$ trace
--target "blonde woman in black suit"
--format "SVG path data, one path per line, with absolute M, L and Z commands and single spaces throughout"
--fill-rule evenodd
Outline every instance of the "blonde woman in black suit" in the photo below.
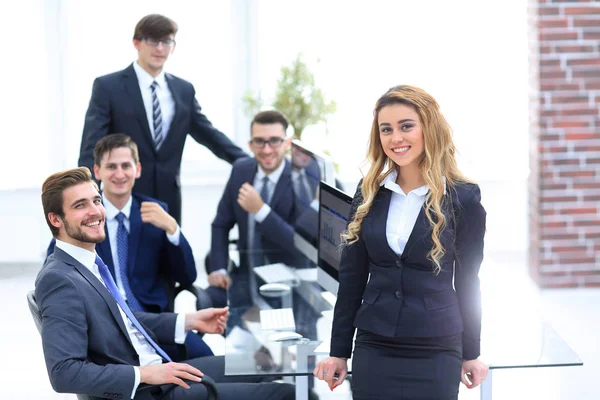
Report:
M 347 374 L 347 358 L 351 357 L 353 336 L 357 328 L 353 359 L 353 399 L 425 399 L 446 400 L 457 399 L 460 381 L 470 388 L 478 386 L 487 376 L 488 368 L 480 359 L 481 304 L 478 272 L 482 261 L 486 214 L 481 204 L 479 187 L 464 177 L 457 167 L 451 131 L 435 100 L 422 89 L 403 85 L 391 88 L 376 103 L 368 153 L 371 168 L 359 185 L 353 201 L 350 222 L 346 233 L 339 275 L 339 289 L 333 323 L 330 356 L 315 367 L 314 376 L 327 382 L 331 389 L 342 383 Z

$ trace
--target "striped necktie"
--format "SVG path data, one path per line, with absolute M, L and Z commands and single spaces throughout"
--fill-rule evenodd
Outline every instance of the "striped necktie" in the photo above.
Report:
M 152 100 L 153 118 L 153 125 L 154 131 L 153 138 L 154 146 L 157 151 L 163 143 L 164 137 L 162 130 L 162 117 L 160 105 L 156 92 L 158 84 L 155 80 L 151 85 Z

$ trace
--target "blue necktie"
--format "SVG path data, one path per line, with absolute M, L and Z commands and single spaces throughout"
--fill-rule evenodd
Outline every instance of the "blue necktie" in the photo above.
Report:
M 170 362 L 172 361 L 168 355 L 153 341 L 134 315 L 128 305 L 122 297 L 105 263 L 101 260 L 99 256 L 96 256 L 95 262 L 98 267 L 101 276 L 107 288 L 117 303 L 132 323 L 161 357 Z
M 265 264 L 265 252 L 262 245 L 260 233 L 258 229 L 258 223 L 255 222 L 255 226 L 253 240 L 254 266 L 259 266 Z M 259 194 L 265 204 L 268 204 L 270 195 L 268 183 L 269 183 L 268 177 L 266 176 L 262 178 L 263 185 Z
M 124 291 L 127 298 L 127 301 L 130 307 L 134 311 L 144 311 L 143 307 L 136 298 L 131 289 L 127 274 L 128 266 L 128 243 L 129 235 L 124 224 L 125 215 L 120 211 L 115 218 L 118 220 L 117 239 L 117 250 L 119 266 L 119 272 Z

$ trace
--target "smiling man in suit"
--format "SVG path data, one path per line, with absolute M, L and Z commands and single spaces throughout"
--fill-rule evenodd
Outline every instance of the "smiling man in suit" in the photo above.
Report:
M 294 266 L 299 255 L 295 249 L 293 238 L 293 221 L 295 214 L 291 174 L 291 162 L 284 157 L 290 147 L 291 139 L 286 137 L 287 119 L 279 111 L 264 111 L 257 114 L 251 122 L 251 138 L 248 145 L 256 157 L 236 161 L 218 206 L 217 213 L 212 224 L 211 254 L 208 280 L 210 285 L 207 291 L 217 307 L 227 305 L 227 288 L 230 292 L 229 300 L 232 307 L 247 306 L 252 304 L 250 285 L 251 275 L 249 267 L 280 262 Z M 240 255 L 240 267 L 233 271 L 226 271 L 228 262 L 229 232 L 237 224 L 239 233 L 238 248 Z
M 175 49 L 175 38 L 178 28 L 175 22 L 161 15 L 153 14 L 141 18 L 134 30 L 133 44 L 138 53 L 138 59 L 124 70 L 100 77 L 95 80 L 83 130 L 79 160 L 79 166 L 93 167 L 93 150 L 98 140 L 111 133 L 121 132 L 130 136 L 139 146 L 140 160 L 144 167 L 144 173 L 136 183 L 135 191 L 167 203 L 170 214 L 181 224 L 180 168 L 184 146 L 188 133 L 199 143 L 207 147 L 218 157 L 230 163 L 247 155 L 226 136 L 214 127 L 202 112 L 200 106 L 195 97 L 195 89 L 191 83 L 163 71 L 164 64 Z
M 185 287 L 193 284 L 197 276 L 197 272 L 192 249 L 174 218 L 168 214 L 166 204 L 146 196 L 132 193 L 134 182 L 142 175 L 142 166 L 139 160 L 137 144 L 128 136 L 123 134 L 111 134 L 100 139 L 94 149 L 94 165 L 93 169 L 95 177 L 103 186 L 102 201 L 106 211 L 106 240 L 97 244 L 96 251 L 106 264 L 122 295 L 134 311 L 164 312 L 169 305 L 169 284 L 174 281 Z M 199 357 L 214 354 L 198 335 L 190 331 L 186 337 L 186 349 L 189 357 Z M 173 357 L 177 357 L 175 346 L 166 346 L 165 350 Z M 50 252 L 55 248 L 51 243 Z
M 106 239 L 105 227 L 106 215 L 98 189 L 87 168 L 82 167 L 53 174 L 42 185 L 42 203 L 46 221 L 56 240 L 56 250 L 48 258 L 36 279 L 35 296 L 41 315 L 42 322 L 41 332 L 44 355 L 51 384 L 56 391 L 64 393 L 75 393 L 104 398 L 149 400 L 154 399 L 187 399 L 206 400 L 210 390 L 216 387 L 222 400 L 233 400 L 243 398 L 266 399 L 294 399 L 294 387 L 288 384 L 270 383 L 259 383 L 259 378 L 231 378 L 224 375 L 224 357 L 203 357 L 179 363 L 173 362 L 161 347 L 162 343 L 181 343 L 186 333 L 193 329 L 209 333 L 222 333 L 225 327 L 228 310 L 210 308 L 187 314 L 162 313 L 158 314 L 132 311 L 113 279 L 106 264 L 95 252 L 95 246 Z

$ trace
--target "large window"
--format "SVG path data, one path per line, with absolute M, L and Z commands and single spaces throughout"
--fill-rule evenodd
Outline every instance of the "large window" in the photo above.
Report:
M 123 69 L 138 57 L 131 41 L 135 25 L 142 16 L 152 13 L 161 13 L 175 20 L 179 26 L 176 49 L 166 65 L 166 71 L 192 82 L 204 112 L 215 126 L 228 135 L 233 136 L 232 55 L 232 38 L 231 3 L 227 1 L 137 1 L 107 0 L 100 2 L 62 0 L 24 0 L 17 2 L 0 3 L 0 13 L 5 17 L 2 26 L 6 58 L 2 66 L 4 104 L 2 108 L 3 150 L 0 166 L 4 172 L 18 169 L 18 174 L 3 173 L 0 182 L 0 189 L 23 187 L 38 187 L 48 174 L 57 170 L 76 166 L 84 121 L 94 78 Z M 226 162 L 216 162 L 211 152 L 189 139 L 184 152 L 184 175 L 207 174 L 216 171 L 228 171 Z
M 325 126 L 310 127 L 304 132 L 303 139 L 330 151 L 344 174 L 354 177 L 358 174 L 358 167 L 365 156 L 375 100 L 390 87 L 399 84 L 409 84 L 422 87 L 436 98 L 454 130 L 455 137 L 461 156 L 461 166 L 469 176 L 478 179 L 524 178 L 528 171 L 528 113 L 526 5 L 521 2 L 507 2 L 493 9 L 493 15 L 478 1 L 411 1 L 383 0 L 367 2 L 327 1 L 312 0 L 294 1 L 258 0 L 258 48 L 260 84 L 266 97 L 273 96 L 280 67 L 291 62 L 300 51 L 316 75 L 318 84 L 338 105 L 338 111 L 330 120 L 327 127 L 330 135 L 324 140 Z

